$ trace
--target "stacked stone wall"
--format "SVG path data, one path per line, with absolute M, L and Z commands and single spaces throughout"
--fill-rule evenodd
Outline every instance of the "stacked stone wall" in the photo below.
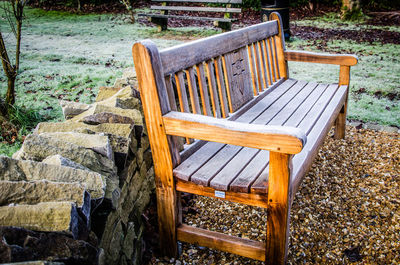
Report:
M 126 69 L 122 78 L 117 79 L 113 87 L 101 87 L 95 103 L 89 104 L 61 101 L 65 121 L 57 123 L 40 123 L 32 134 L 27 136 L 20 150 L 12 158 L 1 156 L 0 163 L 0 263 L 34 261 L 38 264 L 77 264 L 141 264 L 144 227 L 142 215 L 154 192 L 154 176 L 151 153 L 144 123 L 134 70 Z

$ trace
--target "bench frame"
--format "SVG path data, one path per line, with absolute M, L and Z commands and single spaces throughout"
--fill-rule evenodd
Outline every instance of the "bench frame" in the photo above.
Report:
M 289 131 L 269 126 L 261 126 L 249 124 L 240 127 L 237 122 L 186 113 L 181 113 L 171 110 L 166 91 L 156 87 L 163 87 L 164 72 L 159 53 L 155 45 L 149 41 L 143 41 L 133 46 L 133 56 L 138 79 L 145 118 L 153 157 L 156 180 L 157 206 L 161 250 L 165 255 L 174 256 L 178 255 L 177 240 L 196 244 L 229 252 L 254 259 L 264 261 L 268 264 L 285 264 L 287 256 L 288 240 L 290 217 L 290 206 L 301 180 L 297 179 L 293 189 L 290 182 L 292 156 L 302 150 L 306 140 L 305 134 L 295 128 Z M 263 207 L 268 210 L 266 243 L 240 238 L 189 226 L 182 224 L 182 213 L 180 207 L 180 192 L 184 192 L 216 198 L 215 189 L 176 179 L 173 175 L 173 168 L 180 163 L 180 156 L 172 135 L 269 150 L 270 156 L 268 195 L 249 193 L 241 193 L 229 191 L 225 192 L 225 200 Z M 340 65 L 339 86 L 348 86 L 350 79 L 350 66 L 357 64 L 357 57 L 350 55 L 326 55 L 306 52 L 292 51 L 285 51 L 282 27 L 279 14 L 273 12 L 269 19 L 277 22 L 279 32 L 276 39 L 278 60 L 281 78 L 288 79 L 287 61 L 309 62 Z M 340 102 L 342 107 L 327 121 L 328 125 L 324 132 L 324 136 L 328 133 L 329 127 L 335 123 L 335 139 L 344 139 L 347 107 L 347 97 Z M 318 151 L 314 148 L 311 152 L 309 161 L 302 169 L 301 175 L 305 175 Z M 324 139 L 316 139 L 321 146 Z M 252 140 L 257 136 L 257 141 Z
M 236 13 L 241 12 L 241 8 L 232 8 L 231 5 L 234 4 L 241 4 L 243 0 L 197 0 L 185 1 L 187 2 L 198 3 L 206 3 L 223 4 L 227 5 L 223 8 L 219 7 L 218 8 L 206 7 L 195 7 L 173 6 L 168 6 L 169 3 L 186 2 L 177 0 L 151 0 L 154 2 L 162 2 L 162 6 L 151 6 L 150 9 L 155 10 L 161 11 L 161 14 L 147 13 L 140 13 L 137 15 L 148 17 L 150 22 L 156 24 L 159 32 L 167 29 L 168 22 L 168 18 L 174 18 L 190 20 L 194 20 L 213 21 L 215 26 L 220 28 L 224 31 L 230 31 L 232 23 L 237 19 L 231 19 L 231 14 L 232 12 Z M 169 11 L 179 11 L 202 12 L 220 12 L 224 13 L 224 18 L 216 17 L 195 17 L 189 16 L 173 15 L 169 14 Z

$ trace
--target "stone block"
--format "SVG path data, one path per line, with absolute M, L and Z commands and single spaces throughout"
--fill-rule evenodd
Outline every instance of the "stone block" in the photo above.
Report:
M 98 93 L 95 101 L 98 102 L 103 101 L 111 97 L 117 93 L 120 89 L 121 88 L 115 87 L 107 87 L 103 86 L 99 88 L 99 92 Z
M 95 134 L 88 134 L 73 132 L 56 132 L 52 133 L 46 133 L 38 134 L 42 137 L 48 137 L 53 138 L 79 146 L 90 149 L 112 160 L 113 160 L 113 151 L 111 147 L 110 142 L 107 136 L 103 135 Z
M 131 118 L 124 116 L 123 116 L 109 112 L 101 112 L 103 113 L 98 113 L 84 117 L 82 121 L 87 124 L 94 125 L 96 125 L 106 123 L 116 123 L 129 124 L 133 124 L 134 122 Z
M 51 182 L 44 180 L 38 181 L 0 181 L 0 206 L 6 206 L 10 204 L 25 204 L 32 205 L 44 202 L 60 202 L 67 201 L 75 203 L 75 204 L 88 222 L 89 222 L 91 205 L 90 204 L 90 196 L 83 186 L 78 183 L 73 183 Z
M 75 238 L 80 238 L 80 232 L 84 226 L 86 226 L 85 222 L 80 221 L 80 218 L 75 203 L 71 202 L 44 202 L 34 205 L 12 205 L 0 207 L 0 226 L 15 226 L 36 231 L 59 232 L 70 234 Z M 85 227 L 84 231 L 88 232 L 88 227 Z
M 116 175 L 116 168 L 113 161 L 94 151 L 78 145 L 41 134 L 32 134 L 27 136 L 21 148 L 22 152 L 19 158 L 28 160 L 41 161 L 49 156 L 56 155 L 60 155 L 84 166 L 95 172 L 99 173 L 106 176 L 112 176 Z
M 0 227 L 0 238 L 4 239 L 0 241 L 0 263 L 19 262 L 23 263 L 28 261 L 37 260 L 42 260 L 46 263 L 38 263 L 41 264 L 60 264 L 55 262 L 60 260 L 68 264 L 102 265 L 98 260 L 100 250 L 96 247 L 82 240 L 76 240 L 67 235 L 61 233 L 37 232 L 15 227 Z
M 92 105 L 88 104 L 81 103 L 70 101 L 60 100 L 59 103 L 62 109 L 63 113 L 65 119 L 70 119 L 86 111 L 92 107 Z
M 90 171 L 87 167 L 82 166 L 82 165 L 75 162 L 67 158 L 63 157 L 60 155 L 53 155 L 46 158 L 41 162 L 44 163 L 52 165 L 63 166 L 64 166 L 78 169 Z
M 18 160 L 3 156 L 0 156 L 0 180 L 17 181 L 29 181 L 46 180 L 56 182 L 72 183 L 77 182 L 84 186 L 90 194 L 92 199 L 96 199 L 103 198 L 105 194 L 106 184 L 106 177 L 94 172 L 63 166 L 51 165 L 44 163 L 26 160 Z

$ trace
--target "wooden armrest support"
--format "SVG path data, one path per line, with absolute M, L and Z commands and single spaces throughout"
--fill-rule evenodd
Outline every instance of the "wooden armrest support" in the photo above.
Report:
M 300 129 L 293 127 L 274 126 L 242 123 L 233 121 L 195 114 L 176 112 L 173 111 L 163 116 L 163 120 L 165 128 L 166 134 L 179 136 L 209 141 L 248 147 L 289 154 L 295 154 L 301 151 L 306 142 L 306 135 Z
M 295 61 L 315 63 L 332 64 L 348 66 L 353 66 L 357 64 L 358 60 L 357 56 L 348 54 L 324 54 L 309 52 L 302 51 L 286 50 L 285 53 L 285 59 L 289 61 Z

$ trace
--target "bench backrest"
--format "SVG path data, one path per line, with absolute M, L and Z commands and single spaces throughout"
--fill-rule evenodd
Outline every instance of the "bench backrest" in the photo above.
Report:
M 167 114 L 171 110 L 211 116 L 219 118 L 225 118 L 282 78 L 287 78 L 287 69 L 284 56 L 284 41 L 282 37 L 282 28 L 280 24 L 279 15 L 273 14 L 271 21 L 259 24 L 169 48 L 159 52 L 151 41 L 144 41 L 139 45 L 143 45 L 149 54 L 148 62 L 143 61 L 143 49 L 133 49 L 134 60 L 141 93 L 148 93 L 156 88 L 161 115 Z M 153 78 L 155 88 L 145 86 L 152 86 L 145 78 Z M 176 144 L 170 142 L 170 149 L 178 149 Z M 146 67 L 150 70 L 149 62 L 154 73 L 144 72 Z M 152 98 L 153 102 L 148 104 L 158 104 Z M 170 150 L 177 155 L 178 151 Z M 142 102 L 145 108 L 146 103 Z M 188 143 L 192 142 L 187 138 Z
M 191 0 L 187 1 L 175 0 L 152 0 L 152 2 L 161 2 L 162 4 L 161 6 L 157 5 L 152 5 L 150 9 L 156 10 L 160 10 L 166 14 L 170 11 L 178 11 L 201 12 L 220 12 L 225 13 L 225 17 L 229 17 L 229 13 L 240 13 L 242 8 L 232 8 L 231 5 L 234 4 L 242 4 L 242 0 Z M 224 5 L 224 7 L 211 7 L 187 6 L 187 3 L 204 4 L 209 4 Z M 170 3 L 176 4 L 180 4 L 185 3 L 185 6 L 169 6 Z

